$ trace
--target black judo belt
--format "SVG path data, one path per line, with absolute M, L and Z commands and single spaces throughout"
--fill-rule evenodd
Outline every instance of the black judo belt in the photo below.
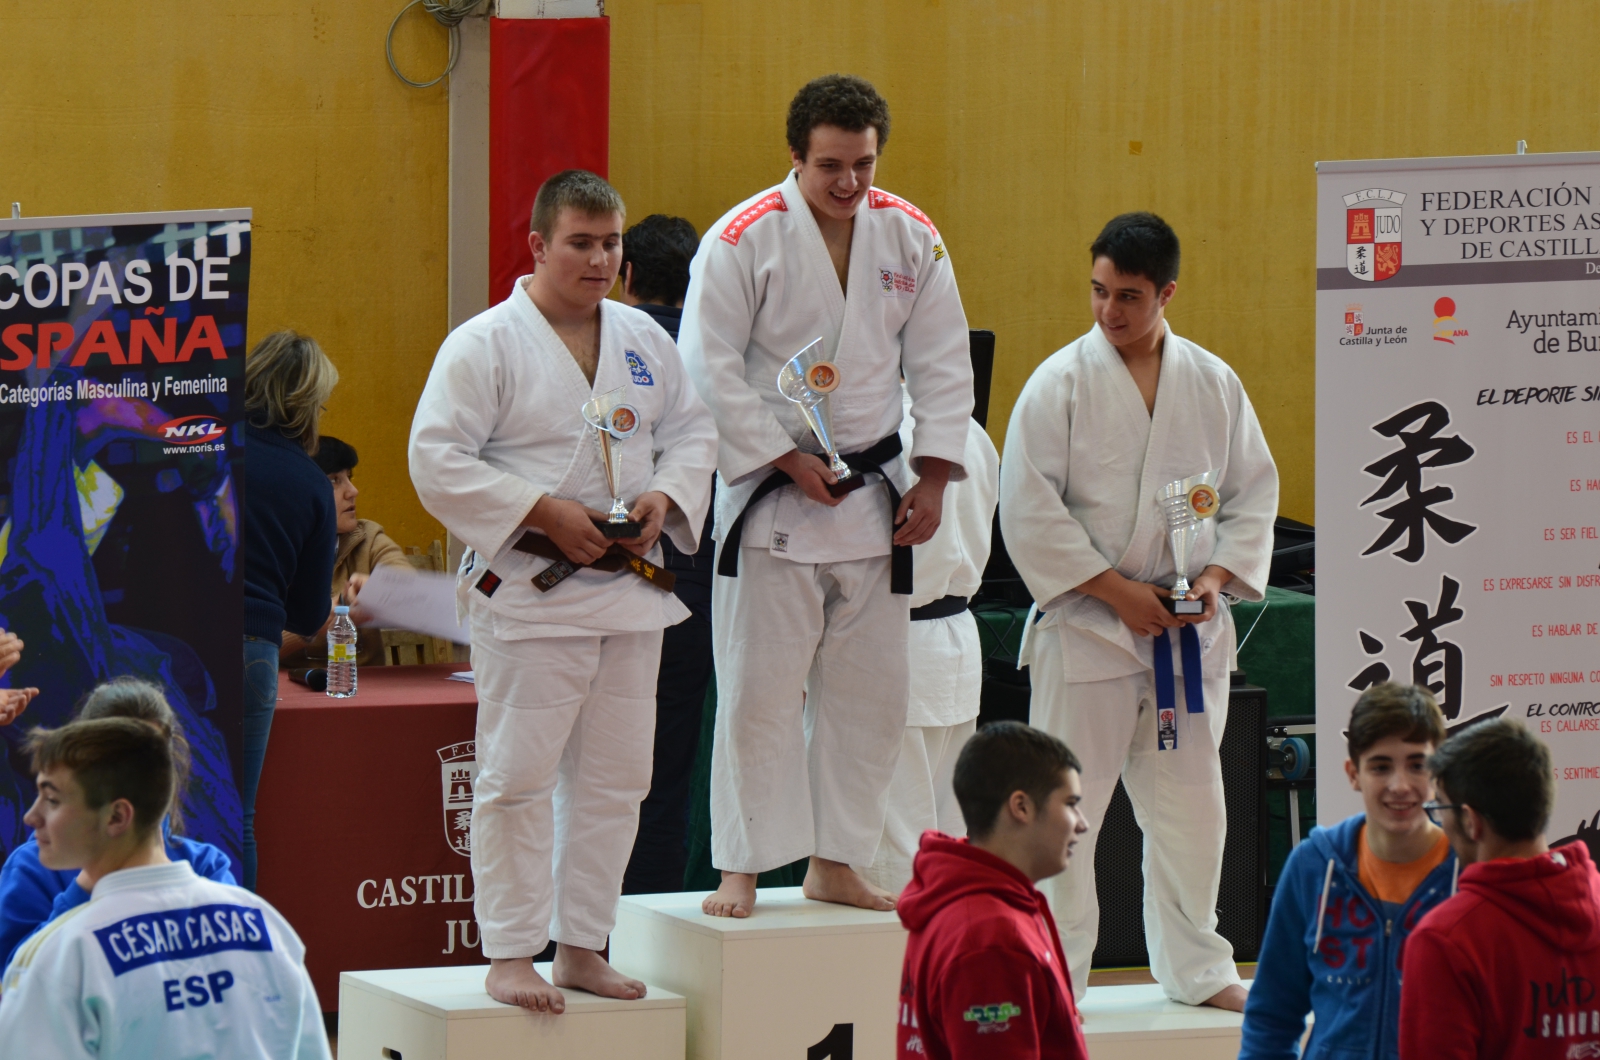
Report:
M 630 571 L 661 590 L 670 592 L 674 587 L 676 575 L 616 545 L 611 546 L 601 557 L 589 564 L 578 564 L 571 561 L 549 537 L 531 532 L 525 532 L 519 541 L 512 546 L 514 550 L 557 561 L 531 579 L 540 592 L 546 592 L 579 570 L 587 568 L 607 572 Z
M 738 577 L 738 558 L 746 515 L 756 503 L 783 486 L 793 484 L 793 479 L 785 472 L 774 470 L 753 492 L 718 548 L 717 574 L 727 577 Z M 842 461 L 858 474 L 876 473 L 884 479 L 889 500 L 892 534 L 894 517 L 899 507 L 901 495 L 882 466 L 901 454 L 904 449 L 897 431 L 864 450 L 856 453 L 841 454 Z M 891 545 L 891 594 L 911 595 L 913 580 L 912 546 Z

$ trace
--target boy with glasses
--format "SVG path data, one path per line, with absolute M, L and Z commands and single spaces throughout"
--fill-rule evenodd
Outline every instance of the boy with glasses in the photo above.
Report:
M 1585 844 L 1578 841 L 1550 850 L 1544 833 L 1554 802 L 1554 773 L 1549 749 L 1521 724 L 1499 718 L 1467 729 L 1448 739 L 1428 761 L 1439 795 L 1428 811 L 1440 822 L 1462 865 L 1456 894 L 1424 917 L 1405 946 L 1400 1019 L 1400 1055 L 1408 1060 L 1517 1060 L 1600 1057 L 1600 880 Z
M 1365 811 L 1329 828 L 1317 828 L 1290 855 L 1277 886 L 1256 976 L 1245 1007 L 1240 1060 L 1300 1057 L 1307 1013 L 1315 1013 L 1314 1026 L 1304 1057 L 1358 1055 L 1391 1060 L 1399 1055 L 1400 955 L 1409 933 L 1423 915 L 1450 896 L 1456 866 L 1447 837 L 1425 810 L 1434 793 L 1426 758 L 1445 740 L 1444 716 L 1423 686 L 1383 683 L 1365 690 L 1353 708 L 1347 734 L 1349 758 L 1344 767 L 1353 788 L 1362 794 Z

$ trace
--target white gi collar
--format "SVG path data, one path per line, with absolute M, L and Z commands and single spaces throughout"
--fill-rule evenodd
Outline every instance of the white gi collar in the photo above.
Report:
M 188 884 L 197 878 L 189 861 L 176 860 L 167 864 L 146 866 L 124 869 L 108 874 L 96 883 L 90 900 L 98 900 L 109 894 L 127 891 L 139 891 L 162 887 Z

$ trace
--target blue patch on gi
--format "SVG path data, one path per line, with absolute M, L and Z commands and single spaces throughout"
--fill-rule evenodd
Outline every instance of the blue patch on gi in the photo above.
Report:
M 647 367 L 642 359 L 635 351 L 625 350 L 625 357 L 634 383 L 643 386 L 653 386 L 653 379 Z
M 273 947 L 260 909 L 232 904 L 214 904 L 136 915 L 93 932 L 116 977 L 152 963 L 190 959 L 228 950 L 270 951 Z

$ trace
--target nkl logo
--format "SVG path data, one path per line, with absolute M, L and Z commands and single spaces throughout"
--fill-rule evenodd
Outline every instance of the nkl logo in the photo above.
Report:
M 177 418 L 166 422 L 156 428 L 160 440 L 165 443 L 182 446 L 192 446 L 214 441 L 227 433 L 227 427 L 214 416 L 201 414 Z

